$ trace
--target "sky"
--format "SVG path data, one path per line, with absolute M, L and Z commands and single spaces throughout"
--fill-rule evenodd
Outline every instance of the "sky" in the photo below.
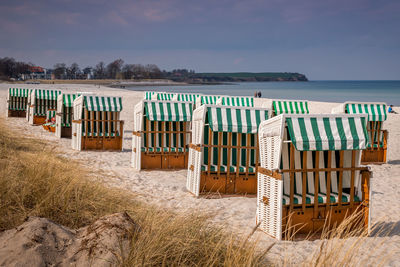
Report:
M 163 69 L 187 68 L 200 72 L 301 72 L 311 80 L 400 80 L 400 0 L 394 0 L 188 0 L 78 0 L 0 0 L 0 57 L 13 57 L 17 60 L 31 62 L 39 66 L 51 68 L 57 63 L 71 64 L 76 61 L 81 68 L 95 65 L 100 61 L 107 63 L 121 57 L 127 63 L 156 64 Z

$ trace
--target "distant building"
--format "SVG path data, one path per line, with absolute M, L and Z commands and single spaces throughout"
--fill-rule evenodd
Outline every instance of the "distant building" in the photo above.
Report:
M 23 74 L 21 78 L 24 80 L 30 79 L 34 80 L 38 79 L 47 80 L 51 80 L 53 75 L 52 76 L 53 70 L 49 69 L 47 69 L 37 66 L 32 66 L 28 68 L 30 73 L 26 74 Z

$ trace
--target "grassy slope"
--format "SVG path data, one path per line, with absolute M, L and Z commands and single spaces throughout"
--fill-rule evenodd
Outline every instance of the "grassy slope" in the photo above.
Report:
M 259 265 L 266 260 L 256 249 L 256 244 L 239 238 L 235 238 L 218 227 L 210 224 L 206 215 L 197 213 L 187 214 L 178 214 L 135 201 L 135 197 L 131 193 L 107 187 L 100 181 L 96 180 L 76 162 L 62 158 L 53 152 L 49 145 L 39 140 L 23 138 L 5 128 L 4 122 L 0 121 L 0 230 L 10 229 L 22 223 L 27 216 L 37 216 L 46 217 L 60 224 L 73 228 L 81 227 L 89 224 L 104 215 L 122 211 L 126 211 L 139 225 L 141 230 L 132 236 L 132 245 L 128 258 L 121 259 L 121 265 L 130 266 L 146 265 L 153 266 L 180 266 L 184 265 L 207 266 L 254 266 Z

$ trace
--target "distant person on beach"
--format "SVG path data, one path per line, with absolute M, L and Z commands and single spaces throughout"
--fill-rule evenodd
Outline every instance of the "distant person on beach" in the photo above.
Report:
M 254 96 L 256 99 L 258 95 L 257 91 L 255 91 Z
M 258 98 L 261 98 L 262 95 L 260 90 L 258 93 Z
M 393 110 L 393 105 L 390 105 L 388 109 L 388 113 L 391 113 L 396 114 L 398 113 Z

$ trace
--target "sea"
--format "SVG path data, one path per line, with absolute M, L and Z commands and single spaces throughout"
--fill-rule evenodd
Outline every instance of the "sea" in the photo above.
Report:
M 197 93 L 219 95 L 246 96 L 254 96 L 255 91 L 261 92 L 262 97 L 274 99 L 288 99 L 331 102 L 359 101 L 378 102 L 383 102 L 397 106 L 400 106 L 400 80 L 390 81 L 379 80 L 359 81 L 328 81 L 291 82 L 251 82 L 235 83 L 212 85 L 183 85 L 161 86 L 136 86 L 126 87 L 126 89 L 148 91 L 160 91 L 182 93 Z

